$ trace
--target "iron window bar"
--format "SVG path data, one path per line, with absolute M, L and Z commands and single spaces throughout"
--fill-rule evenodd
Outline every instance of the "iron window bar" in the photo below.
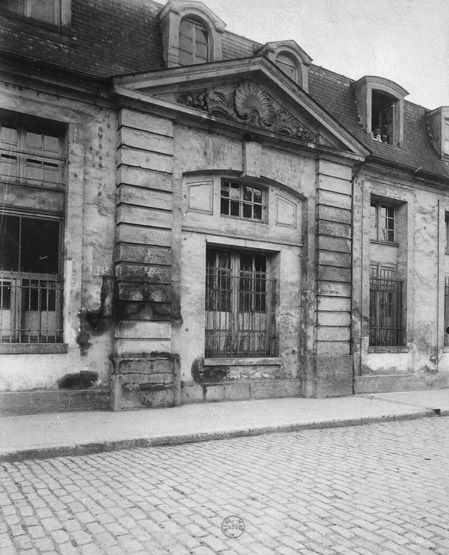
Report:
M 403 281 L 391 278 L 377 277 L 370 277 L 370 317 L 369 344 L 372 346 L 403 346 L 405 339 L 405 330 L 403 324 Z
M 206 277 L 206 346 L 205 351 L 206 357 L 271 357 L 277 355 L 277 342 L 275 318 L 276 294 L 276 280 L 268 279 L 265 272 L 253 271 L 240 271 L 238 276 L 233 276 L 230 269 L 208 267 Z
M 28 272 L 10 272 L 0 271 L 0 343 L 59 343 L 63 342 L 62 321 L 63 289 L 63 280 L 56 275 L 48 274 L 39 274 Z

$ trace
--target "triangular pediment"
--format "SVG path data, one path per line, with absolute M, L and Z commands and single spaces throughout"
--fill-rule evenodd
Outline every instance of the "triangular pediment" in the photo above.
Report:
M 317 134 L 311 123 L 305 122 L 305 118 L 300 119 L 297 114 L 293 114 L 284 108 L 281 104 L 262 84 L 254 80 L 244 80 L 238 84 L 184 92 L 177 96 L 177 102 L 181 104 L 202 110 L 214 116 L 224 118 L 243 125 L 294 138 L 309 142 L 317 142 Z
M 305 143 L 314 148 L 323 147 L 364 157 L 369 153 L 363 145 L 338 122 L 334 119 L 314 100 L 276 66 L 264 57 L 258 57 L 249 59 L 174 68 L 162 71 L 116 78 L 114 84 L 116 93 L 123 94 L 129 90 L 143 99 L 151 97 L 178 106 L 179 110 L 187 111 L 193 117 L 206 118 L 218 125 L 223 124 L 246 133 L 265 134 L 281 139 Z

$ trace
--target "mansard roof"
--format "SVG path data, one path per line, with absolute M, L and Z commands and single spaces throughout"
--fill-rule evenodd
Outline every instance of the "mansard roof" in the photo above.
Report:
M 72 15 L 71 26 L 67 29 L 57 30 L 43 24 L 36 24 L 26 18 L 0 10 L 0 56 L 4 61 L 9 58 L 28 60 L 37 69 L 42 66 L 64 69 L 88 77 L 107 79 L 119 75 L 148 72 L 164 69 L 162 35 L 158 16 L 164 6 L 152 0 L 97 0 L 90 2 L 83 0 L 72 0 Z M 441 160 L 433 147 L 426 119 L 430 110 L 407 101 L 404 105 L 404 142 L 400 147 L 373 141 L 362 127 L 358 112 L 352 80 L 311 63 L 309 70 L 309 95 L 354 136 L 371 151 L 373 159 L 393 165 L 404 166 L 448 178 L 449 170 Z M 263 45 L 225 30 L 222 37 L 222 51 L 223 61 L 252 57 Z

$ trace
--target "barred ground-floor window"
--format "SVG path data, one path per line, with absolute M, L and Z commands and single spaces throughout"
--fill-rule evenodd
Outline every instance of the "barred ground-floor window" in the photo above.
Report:
M 62 322 L 63 287 L 60 269 L 61 235 L 61 221 L 55 218 L 6 213 L 0 213 L 0 343 L 58 343 L 63 341 Z
M 206 344 L 205 353 L 206 357 L 269 357 L 277 355 L 277 343 L 275 313 L 276 305 L 276 282 L 272 277 L 270 271 L 270 258 L 264 254 L 247 251 L 229 250 L 217 248 L 208 248 L 206 258 L 206 297 L 205 301 L 206 321 Z
M 370 285 L 370 317 L 369 344 L 372 346 L 403 346 L 405 339 L 405 333 L 403 309 L 403 281 L 397 279 L 395 267 L 384 266 L 377 264 L 372 264 L 371 268 Z

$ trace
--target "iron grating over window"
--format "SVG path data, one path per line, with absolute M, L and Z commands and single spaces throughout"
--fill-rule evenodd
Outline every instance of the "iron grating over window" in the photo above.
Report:
M 371 346 L 404 346 L 405 332 L 403 324 L 403 309 L 402 305 L 403 293 L 403 282 L 396 279 L 381 277 L 370 277 L 370 319 L 369 342 Z
M 265 268 L 265 257 L 258 255 L 232 253 L 219 253 L 216 259 L 219 264 L 207 266 L 206 285 L 206 357 L 269 357 L 277 355 L 277 343 L 275 319 L 276 295 L 276 281 L 268 278 Z M 214 260 L 215 252 L 208 253 L 208 261 Z M 225 264 L 219 265 L 225 257 Z
M 62 280 L 54 275 L 49 275 L 0 271 L 0 343 L 57 343 L 62 342 L 62 297 L 63 287 Z
M 60 274 L 60 262 L 61 220 L 6 214 L 0 214 L 0 343 L 57 343 L 62 341 L 63 278 Z

